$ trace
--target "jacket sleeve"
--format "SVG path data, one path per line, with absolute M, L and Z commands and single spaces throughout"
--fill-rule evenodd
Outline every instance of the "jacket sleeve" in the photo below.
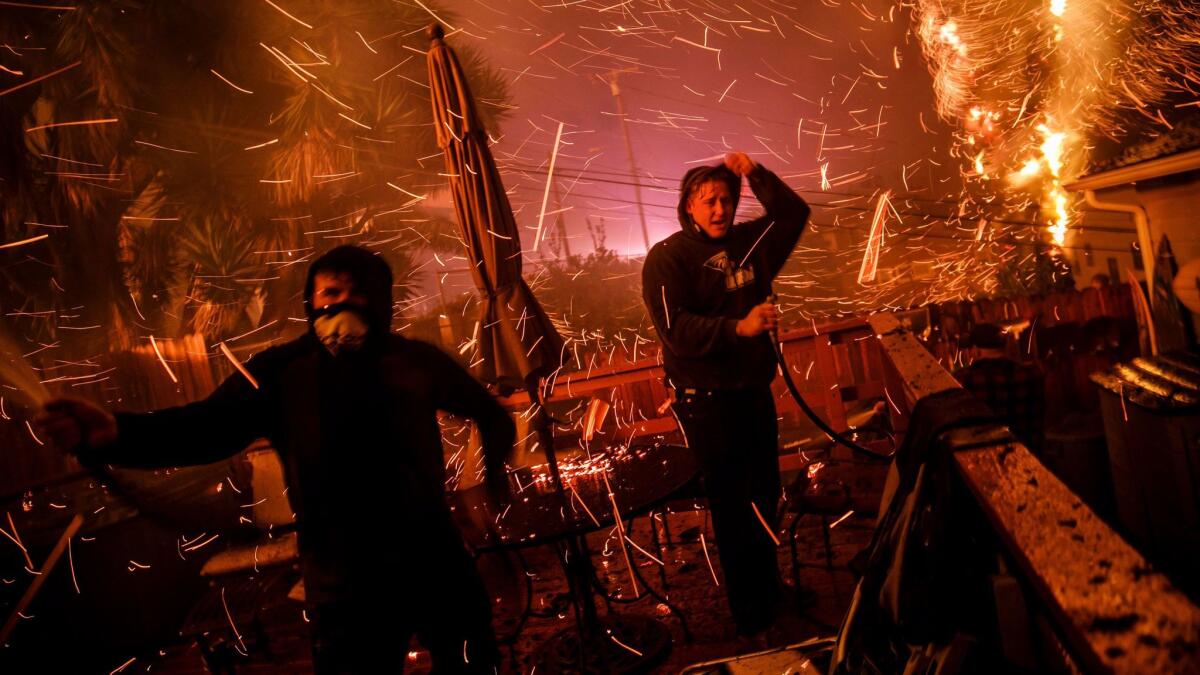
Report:
M 688 278 L 663 251 L 662 243 L 652 249 L 643 268 L 643 299 L 654 326 L 663 344 L 674 353 L 684 358 L 698 358 L 718 353 L 737 340 L 736 327 L 738 320 L 733 318 L 704 316 L 693 311 L 691 307 L 692 295 Z
M 486 470 L 490 476 L 497 470 L 502 470 L 505 462 L 511 454 L 516 436 L 515 425 L 507 412 L 483 386 L 466 370 L 438 348 L 429 346 L 429 362 L 434 374 L 434 403 L 436 408 L 453 414 L 470 418 L 476 423 L 480 434 Z
M 100 448 L 87 448 L 80 453 L 80 461 L 86 465 L 107 464 L 131 468 L 158 468 L 212 463 L 232 456 L 266 434 L 266 407 L 264 391 L 255 387 L 240 373 L 233 373 L 205 399 L 184 405 L 145 413 L 115 413 L 118 429 L 116 443 Z M 263 359 L 256 357 L 245 364 L 248 371 L 261 383 L 269 377 Z
M 810 216 L 810 209 L 806 202 L 779 177 L 761 165 L 757 165 L 748 175 L 751 189 L 764 208 L 766 214 L 741 226 L 750 245 L 762 253 L 771 280 L 778 274 L 795 248 Z

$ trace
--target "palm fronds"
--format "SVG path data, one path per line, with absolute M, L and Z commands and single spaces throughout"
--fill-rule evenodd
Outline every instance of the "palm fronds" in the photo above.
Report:
M 57 226 L 35 271 L 0 278 L 0 303 L 40 309 L 82 305 L 90 320 L 115 329 L 102 332 L 114 346 L 138 337 L 125 331 L 199 330 L 215 340 L 256 321 L 260 313 L 246 309 L 266 298 L 263 321 L 293 314 L 305 261 L 336 244 L 357 242 L 382 250 L 396 268 L 398 302 L 415 294 L 414 250 L 454 251 L 458 229 L 451 220 L 421 212 L 421 203 L 443 180 L 427 158 L 435 154 L 424 59 L 411 50 L 428 48 L 423 29 L 432 21 L 425 9 L 388 0 L 294 0 L 288 10 L 314 27 L 303 31 L 267 3 L 189 0 L 162 4 L 137 0 L 78 0 L 75 11 L 28 13 L 0 30 L 6 44 L 37 47 L 21 54 L 23 68 L 41 74 L 78 61 L 79 66 L 5 99 L 0 107 L 0 209 L 7 238 L 27 237 L 37 223 Z M 469 74 L 490 120 L 503 112 L 506 83 L 477 56 L 464 49 Z M 95 124 L 53 126 L 82 120 Z

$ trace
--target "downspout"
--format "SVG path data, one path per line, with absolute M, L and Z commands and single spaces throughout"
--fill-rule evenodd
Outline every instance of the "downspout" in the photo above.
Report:
M 1151 349 L 1152 353 L 1156 355 L 1158 351 L 1152 306 L 1154 301 L 1154 258 L 1152 244 L 1147 215 L 1145 209 L 1139 205 L 1114 202 L 1100 202 L 1096 198 L 1094 189 L 1084 190 L 1085 201 L 1094 208 L 1104 211 L 1129 213 L 1133 215 L 1136 227 L 1146 280 L 1147 287 L 1146 308 L 1146 318 Z M 1133 289 L 1135 293 L 1140 293 L 1139 289 Z
M 1102 211 L 1119 212 L 1132 214 L 1135 222 L 1147 285 L 1148 302 L 1153 303 L 1154 291 L 1154 265 L 1155 261 L 1152 240 L 1149 228 L 1148 217 L 1144 208 L 1138 205 L 1114 202 L 1102 202 L 1097 200 L 1094 189 L 1083 190 L 1086 203 L 1092 207 Z M 1113 280 L 1115 284 L 1120 280 Z

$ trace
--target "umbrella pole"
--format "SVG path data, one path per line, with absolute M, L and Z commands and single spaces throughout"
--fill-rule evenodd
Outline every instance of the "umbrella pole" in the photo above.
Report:
M 34 579 L 15 607 L 12 613 L 0 631 L 0 645 L 6 643 L 15 628 L 22 612 L 26 610 L 40 590 L 45 581 L 60 559 L 62 554 L 67 548 L 70 540 L 78 531 L 83 523 L 83 516 L 77 513 L 70 522 Z
M 576 617 L 581 636 L 590 634 L 599 629 L 598 615 L 593 592 L 594 569 L 586 546 L 585 535 L 576 535 L 566 538 L 564 554 L 564 567 L 576 609 Z M 534 423 L 539 442 L 546 457 L 554 491 L 566 507 L 567 497 L 556 460 L 552 420 L 545 406 L 541 393 L 540 377 L 530 376 L 526 382 L 527 391 L 533 404 L 537 406 Z M 584 645 L 581 639 L 580 648 Z
M 534 424 L 540 445 L 546 458 L 553 487 L 559 494 L 563 493 L 564 488 L 557 463 L 555 451 L 552 424 L 552 420 L 545 406 L 541 393 L 540 377 L 536 375 L 530 375 L 526 381 L 526 388 L 532 404 L 537 406 L 534 419 Z

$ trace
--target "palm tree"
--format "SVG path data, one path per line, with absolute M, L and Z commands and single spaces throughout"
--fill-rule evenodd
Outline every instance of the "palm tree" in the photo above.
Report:
M 93 25 L 118 24 L 130 3 L 121 1 L 109 3 L 86 3 L 75 11 L 55 12 L 33 9 L 8 10 L 0 25 L 0 37 L 18 53 L 17 68 L 28 78 L 73 64 L 69 71 L 0 98 L 0 154 L 7 159 L 0 176 L 6 241 L 50 232 L 49 244 L 16 251 L 5 260 L 5 306 L 33 310 L 57 310 L 82 305 L 78 312 L 45 314 L 29 326 L 27 332 L 46 339 L 54 337 L 63 321 L 86 326 L 97 320 L 113 328 L 111 334 L 124 335 L 127 304 L 116 254 L 116 223 L 121 210 L 118 196 L 128 183 L 123 139 L 132 133 L 119 111 L 133 106 L 139 81 L 127 75 L 134 64 L 134 51 L 123 34 L 92 30 Z M 68 122 L 96 121 L 97 123 L 35 130 L 40 126 Z
M 7 45 L 28 45 L 16 67 L 26 79 L 80 62 L 66 71 L 0 99 L 0 183 L 6 242 L 49 231 L 50 238 L 0 259 L 0 303 L 29 310 L 73 309 L 74 321 L 108 327 L 91 335 L 98 346 L 120 349 L 144 334 L 171 335 L 197 331 L 217 340 L 293 313 L 303 262 L 340 243 L 358 243 L 380 250 L 397 269 L 397 279 L 412 281 L 411 252 L 446 238 L 446 223 L 419 211 L 424 196 L 442 184 L 426 85 L 423 29 L 432 19 L 424 9 L 383 0 L 297 0 L 286 3 L 287 15 L 271 4 L 221 1 L 80 0 L 73 11 L 3 9 L 0 36 Z M 467 48 L 465 64 L 494 124 L 503 111 L 507 84 Z M 42 338 L 55 338 L 61 323 L 46 320 L 25 330 Z M 82 121 L 97 122 L 25 132 L 32 127 Z

